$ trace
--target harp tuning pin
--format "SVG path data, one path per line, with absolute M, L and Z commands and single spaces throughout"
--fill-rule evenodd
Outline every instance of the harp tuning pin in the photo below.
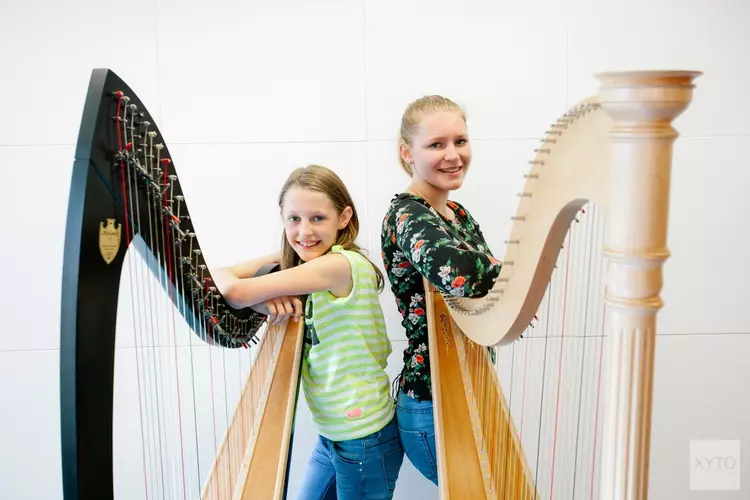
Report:
M 142 124 L 146 126 L 150 126 L 151 124 L 150 122 L 146 120 L 146 121 L 141 122 Z M 142 113 L 141 116 L 142 118 Z
M 184 196 L 182 195 L 176 195 L 175 194 L 174 199 L 178 201 L 182 201 L 184 200 Z
M 122 99 L 125 103 L 128 103 L 130 101 L 130 97 L 126 96 L 123 96 Z
M 164 158 L 160 160 L 161 162 L 162 163 L 166 165 L 172 162 L 171 161 L 169 158 Z
M 118 91 L 113 92 L 113 96 L 116 97 L 120 98 L 123 97 L 124 93 L 122 91 L 118 90 Z
M 137 110 L 137 105 L 135 104 L 130 104 L 129 106 L 133 111 Z
M 197 249 L 193 251 L 196 255 L 201 255 L 201 253 L 202 253 L 200 249 Z
M 157 144 L 153 146 L 158 150 L 162 150 L 164 147 L 164 145 L 160 143 L 161 144 Z
M 154 131 L 150 131 L 147 133 L 149 137 L 153 137 L 152 138 L 157 136 L 157 133 Z
M 169 179 L 173 181 L 177 179 L 177 175 L 173 174 L 172 174 L 168 176 Z

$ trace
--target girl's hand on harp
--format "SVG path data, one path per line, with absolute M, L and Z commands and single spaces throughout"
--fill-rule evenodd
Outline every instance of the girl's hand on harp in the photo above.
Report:
M 295 321 L 299 321 L 303 313 L 302 308 L 303 306 L 301 300 L 295 296 L 281 296 L 266 301 L 264 305 L 267 311 L 269 324 L 280 324 L 290 317 Z

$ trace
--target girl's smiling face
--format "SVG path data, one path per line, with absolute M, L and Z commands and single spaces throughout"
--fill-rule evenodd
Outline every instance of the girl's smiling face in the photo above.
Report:
M 352 215 L 352 209 L 348 206 L 339 214 L 328 196 L 322 192 L 293 186 L 285 195 L 282 210 L 285 234 L 288 242 L 302 261 L 309 261 L 327 253 L 336 242 L 339 231 L 347 226 Z
M 471 160 L 472 152 L 468 137 L 466 122 L 461 114 L 452 110 L 431 112 L 422 118 L 409 150 L 402 152 L 406 161 L 412 165 L 413 175 L 420 178 L 432 186 L 445 191 L 451 191 L 459 189 L 462 185 Z

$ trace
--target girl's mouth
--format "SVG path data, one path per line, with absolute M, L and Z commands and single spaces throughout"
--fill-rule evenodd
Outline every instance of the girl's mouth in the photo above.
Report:
M 463 168 L 463 166 L 457 166 L 455 167 L 443 168 L 439 169 L 439 172 L 451 175 L 454 175 L 460 172 Z
M 302 247 L 306 249 L 309 249 L 314 247 L 320 243 L 320 242 L 321 241 L 318 240 L 314 241 L 297 241 L 297 244 Z

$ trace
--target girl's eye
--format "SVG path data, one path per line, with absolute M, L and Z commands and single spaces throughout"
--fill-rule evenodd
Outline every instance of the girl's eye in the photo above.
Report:
M 299 222 L 299 217 L 297 216 L 290 216 L 288 219 L 289 221 L 294 222 Z
M 435 148 L 440 147 L 441 144 L 438 142 L 434 143 L 429 146 L 431 148 Z
M 468 141 L 465 139 L 459 139 L 457 142 L 458 145 L 463 145 L 467 143 Z
M 322 216 L 316 216 L 313 218 L 315 222 L 322 222 L 325 218 Z

